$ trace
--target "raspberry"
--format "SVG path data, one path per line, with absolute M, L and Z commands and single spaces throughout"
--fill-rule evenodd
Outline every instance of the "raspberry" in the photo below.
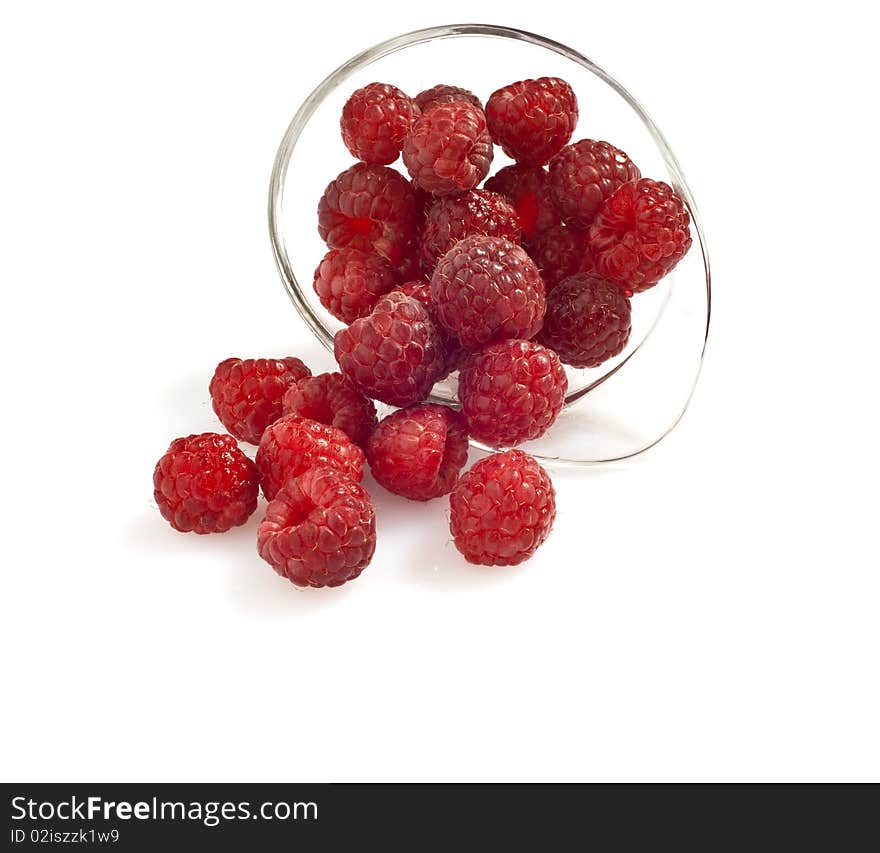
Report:
M 561 220 L 554 208 L 550 197 L 548 172 L 542 167 L 517 164 L 504 168 L 486 181 L 484 186 L 486 190 L 500 194 L 515 208 L 523 234 L 523 241 L 528 242 L 547 230 L 559 224 Z
M 218 365 L 210 382 L 209 389 L 214 411 L 225 428 L 239 440 L 258 445 L 265 429 L 282 415 L 282 396 L 292 383 L 304 377 L 310 376 L 310 370 L 297 358 L 289 357 L 281 359 L 250 359 L 228 358 Z
M 415 96 L 415 102 L 422 112 L 440 104 L 461 101 L 469 103 L 482 110 L 483 106 L 479 98 L 468 90 L 460 87 L 443 84 L 439 84 L 422 92 Z
M 265 431 L 256 456 L 256 464 L 263 493 L 271 501 L 287 482 L 314 467 L 330 467 L 340 471 L 353 480 L 360 481 L 363 473 L 364 454 L 348 437 L 343 431 L 331 426 L 294 415 L 286 415 L 279 419 Z
M 156 465 L 153 476 L 154 496 L 163 517 L 178 531 L 202 534 L 226 531 L 232 527 L 244 524 L 257 507 L 258 481 L 256 466 L 240 449 L 231 436 L 212 433 L 204 433 L 174 440 Z
M 539 166 L 548 162 L 570 139 L 578 119 L 577 99 L 569 84 L 559 78 L 543 77 L 514 83 L 493 92 L 486 105 L 487 122 L 493 140 L 500 145 L 507 155 L 518 162 Z
M 585 230 L 590 225 L 603 202 L 623 184 L 640 177 L 639 170 L 626 154 L 607 142 L 584 139 L 562 149 L 552 160 L 549 165 L 551 197 L 556 208 L 566 223 Z
M 257 546 L 260 556 L 270 564 L 279 575 L 302 587 L 334 587 L 356 578 L 371 561 L 376 545 L 375 511 L 370 497 L 360 485 L 339 472 L 329 468 L 312 468 L 297 478 L 288 482 L 268 505 L 266 515 L 257 531 Z
M 445 329 L 457 337 L 466 348 L 474 349 L 491 341 L 506 338 L 531 338 L 540 328 L 546 307 L 544 283 L 536 266 L 521 247 L 501 237 L 472 236 L 460 241 L 441 258 L 432 276 L 431 292 L 437 318 Z
M 332 249 L 328 251 L 315 271 L 313 286 L 323 306 L 335 317 L 346 323 L 350 323 L 357 319 L 370 313 L 380 297 L 393 288 L 395 273 L 390 261 L 372 252 L 366 252 L 349 247 L 341 249 Z
M 457 242 L 465 237 L 473 235 L 501 236 L 517 244 L 520 240 L 521 232 L 516 212 L 500 195 L 482 190 L 471 190 L 459 195 L 437 199 L 427 211 L 421 233 L 421 247 L 422 265 L 425 270 L 432 271 L 439 259 Z
M 567 386 L 566 374 L 556 353 L 533 341 L 509 340 L 493 344 L 471 356 L 460 371 L 458 394 L 471 437 L 492 446 L 510 446 L 540 437 L 552 424 L 563 407 Z
M 629 340 L 631 328 L 631 311 L 630 302 L 617 285 L 590 274 L 580 273 L 563 281 L 548 295 L 546 316 L 538 341 L 555 351 L 563 362 L 578 368 L 596 367 L 622 351 Z
M 457 480 L 459 472 L 467 461 L 468 449 L 467 431 L 464 419 L 459 413 L 448 407 L 430 404 L 418 404 L 409 408 L 398 410 L 381 421 L 370 437 L 366 450 L 367 459 L 374 477 L 378 483 L 393 493 L 413 500 L 426 501 L 449 493 Z
M 444 357 L 444 372 L 438 377 L 438 381 L 445 378 L 451 373 L 458 369 L 468 353 L 461 345 L 457 338 L 445 330 L 436 318 L 430 287 L 430 282 L 424 279 L 417 279 L 400 285 L 395 289 L 406 295 L 416 299 L 426 307 L 441 339 Z
M 354 157 L 366 163 L 386 165 L 394 162 L 399 156 L 404 140 L 420 110 L 413 100 L 398 88 L 384 83 L 372 83 L 354 92 L 343 107 L 340 125 L 344 143 Z
M 486 118 L 481 109 L 463 101 L 456 101 L 438 105 L 423 113 L 416 121 L 404 144 L 403 161 L 415 184 L 423 189 L 436 195 L 447 195 L 475 188 L 488 173 L 493 154 L 492 141 L 486 126 Z
M 484 565 L 515 565 L 529 558 L 548 537 L 555 518 L 555 492 L 548 474 L 530 455 L 518 450 L 509 450 L 503 453 L 494 454 L 478 462 L 462 476 L 450 495 L 450 529 L 456 546 L 468 562 Z
M 318 205 L 318 232 L 330 248 L 342 248 L 347 246 L 365 251 L 374 251 L 395 264 L 402 258 L 407 244 L 415 234 L 415 199 L 411 185 L 401 174 L 385 166 L 358 163 L 338 175 L 327 187 Z
M 665 183 L 648 179 L 642 179 L 623 186 L 609 198 L 598 214 L 589 235 L 592 256 L 598 274 L 616 283 L 629 295 L 643 291 L 653 286 L 672 270 L 690 248 L 692 241 L 689 228 L 690 216 L 681 198 Z
M 445 369 L 442 342 L 427 309 L 421 302 L 395 290 L 378 301 L 373 313 L 338 331 L 334 340 L 335 355 L 343 374 L 368 396 L 391 405 L 403 406 L 423 400 Z
M 561 281 L 578 272 L 585 251 L 586 237 L 584 233 L 564 225 L 558 225 L 542 233 L 531 242 L 528 248 L 528 252 L 539 268 L 548 293 Z
M 290 386 L 283 398 L 283 410 L 285 415 L 292 414 L 341 429 L 356 445 L 363 446 L 377 422 L 376 410 L 373 402 L 361 394 L 345 377 L 338 373 L 325 373 L 304 378 Z

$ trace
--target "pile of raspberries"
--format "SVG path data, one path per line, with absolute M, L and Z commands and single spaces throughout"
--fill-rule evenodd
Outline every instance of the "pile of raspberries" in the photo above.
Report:
M 337 586 L 358 576 L 371 560 L 377 543 L 373 501 L 360 483 L 365 461 L 381 487 L 417 502 L 450 495 L 450 529 L 455 545 L 470 563 L 512 566 L 530 557 L 548 536 L 555 516 L 555 492 L 545 469 L 515 445 L 543 436 L 562 410 L 568 386 L 564 365 L 591 369 L 623 351 L 631 334 L 631 297 L 656 285 L 690 248 L 689 214 L 681 198 L 665 183 L 644 178 L 626 153 L 607 142 L 588 139 L 570 142 L 578 119 L 578 103 L 570 84 L 555 77 L 512 83 L 492 93 L 485 105 L 470 90 L 441 84 L 411 98 L 395 86 L 375 82 L 353 93 L 341 111 L 341 139 L 358 162 L 331 180 L 318 204 L 318 230 L 329 249 L 315 271 L 314 288 L 324 308 L 346 325 L 334 337 L 339 372 L 313 375 L 300 359 L 227 359 L 218 366 L 209 386 L 214 411 L 230 435 L 208 433 L 176 439 L 154 469 L 154 495 L 162 514 L 179 532 L 216 533 L 244 523 L 256 509 L 259 489 L 269 502 L 257 533 L 258 553 L 280 574 L 299 586 Z M 460 410 L 425 402 L 435 383 L 457 370 Z M 469 437 L 503 450 L 477 462 L 465 474 Z M 487 179 L 496 144 L 514 162 Z M 236 440 L 259 445 L 254 462 L 241 451 Z M 378 422 L 374 400 L 398 409 Z M 388 167 L 401 156 L 408 175 Z

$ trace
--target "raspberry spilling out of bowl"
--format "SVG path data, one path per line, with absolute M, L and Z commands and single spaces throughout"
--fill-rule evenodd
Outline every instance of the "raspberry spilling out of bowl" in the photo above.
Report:
M 691 248 L 689 210 L 670 185 L 643 177 L 627 153 L 608 142 L 587 138 L 571 142 L 579 117 L 577 97 L 567 81 L 547 76 L 504 85 L 483 101 L 467 88 L 442 83 L 411 97 L 391 83 L 372 83 L 353 93 L 342 110 L 340 126 L 343 144 L 358 161 L 331 180 L 318 204 L 317 228 L 328 249 L 315 270 L 314 289 L 322 306 L 345 325 L 335 335 L 334 350 L 340 372 L 315 375 L 298 358 L 225 359 L 218 367 L 208 387 L 215 413 L 230 434 L 207 433 L 175 439 L 154 468 L 154 497 L 164 518 L 179 532 L 214 533 L 245 523 L 257 508 L 260 489 L 268 502 L 257 533 L 257 552 L 283 577 L 302 587 L 338 586 L 361 575 L 376 547 L 376 514 L 371 496 L 361 482 L 366 464 L 379 487 L 420 503 L 449 495 L 450 536 L 467 562 L 484 565 L 515 565 L 531 557 L 548 536 L 556 514 L 553 484 L 539 462 L 516 446 L 548 433 L 564 405 L 568 383 L 565 367 L 591 370 L 624 352 L 632 332 L 631 298 L 659 283 Z M 426 402 L 434 383 L 458 371 L 458 408 Z M 469 437 L 499 450 L 466 471 Z M 487 178 L 497 147 L 514 162 Z M 241 451 L 236 440 L 259 445 L 254 462 Z M 374 400 L 398 408 L 379 420 Z M 390 168 L 400 158 L 406 173 Z

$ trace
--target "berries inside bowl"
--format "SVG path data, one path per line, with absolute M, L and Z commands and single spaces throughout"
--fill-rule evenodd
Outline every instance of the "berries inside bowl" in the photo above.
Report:
M 470 430 L 472 440 L 498 450 L 516 444 L 540 459 L 588 464 L 636 455 L 659 441 L 681 419 L 699 373 L 708 323 L 709 289 L 708 262 L 694 201 L 670 147 L 641 106 L 617 81 L 577 51 L 535 35 L 503 27 L 468 25 L 427 29 L 391 39 L 344 64 L 319 85 L 294 116 L 278 152 L 270 188 L 270 233 L 283 284 L 302 317 L 335 358 L 347 380 L 378 401 L 404 407 L 424 401 L 457 406 L 481 428 Z M 503 394 L 518 411 L 517 417 L 496 418 L 492 410 Z

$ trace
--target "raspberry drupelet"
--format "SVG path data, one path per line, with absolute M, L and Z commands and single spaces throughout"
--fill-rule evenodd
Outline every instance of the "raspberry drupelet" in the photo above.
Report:
M 154 497 L 162 515 L 176 531 L 203 534 L 224 532 L 247 521 L 256 508 L 259 487 L 256 466 L 242 451 L 231 436 L 212 433 L 203 433 L 174 440 L 155 466 L 153 477 Z
M 228 358 L 218 365 L 208 387 L 214 411 L 225 428 L 238 439 L 253 444 L 258 444 L 265 429 L 282 415 L 282 396 L 293 382 L 310 375 L 310 369 L 298 358 L 290 357 L 281 359 L 250 359 Z
M 393 163 L 399 156 L 405 139 L 414 121 L 420 113 L 420 109 L 411 98 L 395 86 L 376 82 L 356 90 L 344 105 L 340 122 L 343 142 L 355 158 L 369 164 L 387 165 Z
M 283 400 L 283 413 L 295 415 L 335 427 L 341 430 L 356 444 L 362 447 L 378 421 L 374 402 L 361 394 L 355 386 L 340 373 L 324 373 L 314 376 L 306 377 L 292 384 L 285 393 Z
M 459 472 L 467 461 L 468 445 L 466 424 L 462 415 L 449 407 L 430 404 L 418 404 L 397 411 L 383 419 L 371 435 L 366 448 L 366 456 L 372 473 L 377 482 L 392 493 L 414 500 L 426 501 L 449 493 L 457 480 Z
M 468 236 L 479 235 L 504 237 L 512 242 L 519 243 L 521 231 L 516 211 L 501 195 L 483 190 L 471 190 L 460 194 L 437 199 L 427 210 L 422 228 L 420 240 L 422 268 L 432 272 L 437 262 L 454 244 Z
M 492 138 L 508 156 L 520 163 L 539 166 L 548 162 L 570 139 L 578 120 L 577 99 L 570 85 L 559 78 L 544 77 L 533 80 L 524 80 L 505 86 L 492 94 L 486 104 L 486 117 Z
M 676 266 L 691 246 L 690 216 L 682 200 L 667 183 L 646 179 L 641 179 L 620 187 L 601 208 L 589 233 L 590 248 L 593 262 L 599 275 L 618 284 L 627 295 L 641 292 L 655 285 Z
M 395 272 L 389 261 L 375 253 L 362 251 L 349 246 L 342 249 L 332 249 L 328 251 L 315 271 L 313 285 L 321 303 L 333 316 L 345 323 L 349 323 L 370 313 L 380 297 L 394 288 Z
M 639 170 L 626 153 L 607 142 L 585 139 L 564 147 L 549 163 L 550 191 L 554 206 L 567 224 L 580 229 L 586 229 L 591 224 L 603 202 L 623 184 L 639 178 Z
M 517 164 L 503 168 L 485 182 L 484 189 L 497 193 L 504 197 L 515 209 L 523 235 L 523 242 L 528 249 L 528 244 L 549 229 L 560 224 L 561 220 L 552 203 L 549 186 L 549 174 L 543 167 Z
M 488 174 L 493 155 L 492 140 L 487 129 L 485 115 L 481 109 L 464 101 L 454 101 L 429 108 L 416 121 L 404 144 L 403 155 L 404 163 L 415 185 L 435 195 L 448 195 L 475 188 Z
M 367 396 L 394 406 L 405 406 L 423 400 L 444 371 L 445 365 L 442 341 L 427 309 L 421 302 L 398 291 L 393 291 L 380 300 L 370 315 L 337 332 L 334 339 L 334 353 L 342 373 Z
M 431 292 L 436 315 L 443 327 L 469 349 L 475 349 L 491 341 L 507 338 L 532 338 L 540 328 L 546 307 L 545 287 L 537 266 L 520 246 L 502 237 L 472 236 L 459 241 L 439 260 L 431 281 Z
M 376 546 L 375 511 L 369 495 L 359 484 L 335 469 L 316 467 L 288 481 L 268 505 L 266 515 L 257 531 L 257 548 L 260 555 L 280 575 L 301 587 L 334 587 L 358 577 L 371 560 Z
M 285 415 L 266 430 L 261 441 L 255 460 L 263 493 L 268 500 L 272 500 L 285 483 L 315 466 L 330 467 L 340 471 L 353 480 L 360 481 L 363 475 L 364 454 L 343 431 L 334 427 L 295 415 Z
M 318 206 L 318 232 L 330 248 L 349 247 L 366 251 L 373 251 L 395 264 L 401 261 L 416 232 L 416 201 L 412 186 L 401 174 L 385 166 L 357 163 L 337 176 L 326 188 Z
M 555 492 L 549 476 L 536 460 L 524 452 L 515 449 L 492 455 L 478 462 L 460 478 L 450 496 L 450 530 L 456 547 L 469 563 L 491 566 L 519 564 L 532 556 L 549 535 L 555 518 Z
M 542 329 L 537 338 L 540 342 L 557 353 L 562 362 L 578 368 L 596 367 L 623 351 L 629 339 L 631 330 L 631 303 L 617 285 L 589 273 L 579 273 L 561 282 L 547 297 L 547 311 Z
M 564 404 L 567 387 L 566 374 L 557 353 L 534 341 L 508 340 L 493 344 L 470 356 L 459 374 L 458 395 L 471 437 L 494 447 L 508 447 L 540 437 L 555 421 Z

